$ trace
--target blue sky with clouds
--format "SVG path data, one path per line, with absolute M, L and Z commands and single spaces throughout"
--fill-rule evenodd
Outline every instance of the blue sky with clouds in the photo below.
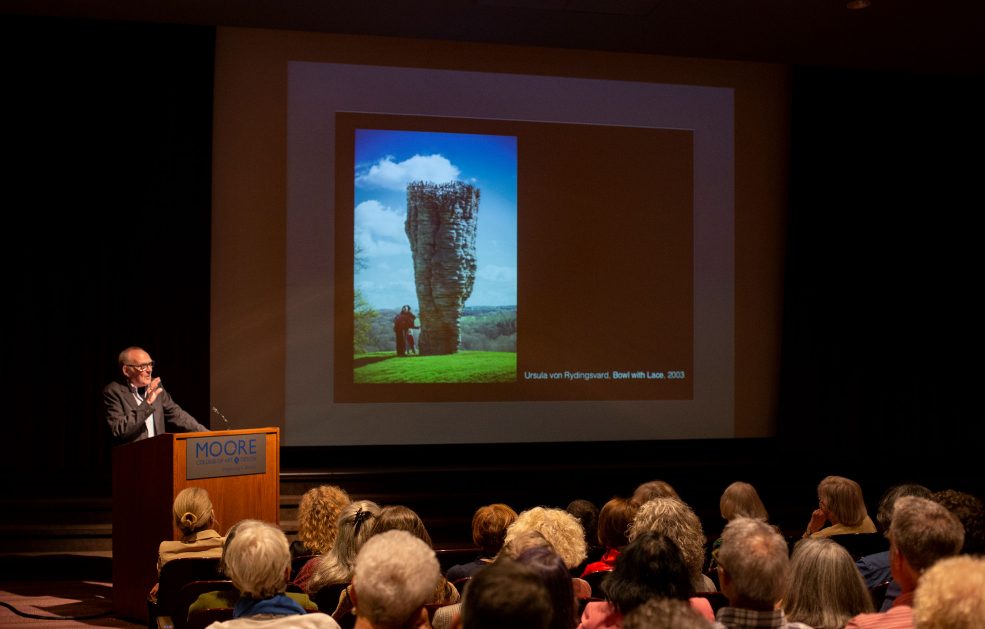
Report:
M 477 275 L 472 295 L 466 306 L 499 306 L 516 304 L 517 178 L 517 137 L 465 134 L 357 129 L 355 142 L 354 239 L 366 268 L 355 270 L 355 285 L 373 308 L 396 308 L 405 303 L 418 311 L 410 246 L 403 228 L 406 215 L 406 187 L 409 182 L 421 180 L 442 183 L 458 180 L 474 185 L 481 190 L 476 241 Z

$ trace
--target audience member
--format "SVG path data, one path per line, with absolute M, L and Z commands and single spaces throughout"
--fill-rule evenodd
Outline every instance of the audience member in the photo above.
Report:
M 586 547 L 584 534 L 581 524 L 575 517 L 563 510 L 554 508 L 534 507 L 519 514 L 518 518 L 508 527 L 504 544 L 510 544 L 512 540 L 531 531 L 535 531 L 541 534 L 561 558 L 569 570 L 579 566 L 586 556 Z
M 643 504 L 639 509 L 630 527 L 628 537 L 631 542 L 646 531 L 660 532 L 670 537 L 680 550 L 688 566 L 692 584 L 695 591 L 713 591 L 717 589 L 713 581 L 702 573 L 705 559 L 705 537 L 700 520 L 691 508 L 677 498 L 666 497 L 651 500 Z
M 465 592 L 460 615 L 455 618 L 452 627 L 456 629 L 549 629 L 552 625 L 553 611 L 551 595 L 546 585 L 534 569 L 507 557 L 501 557 L 472 578 Z
M 582 579 L 592 573 L 612 570 L 621 550 L 628 542 L 628 530 L 638 510 L 638 506 L 630 500 L 616 497 L 608 501 L 603 507 L 599 515 L 598 524 L 598 539 L 606 550 L 599 561 L 588 564 L 581 575 Z
M 195 612 L 209 609 L 226 608 L 233 608 L 240 598 L 238 592 L 230 592 L 226 590 L 218 590 L 203 593 L 189 606 L 187 614 L 190 618 Z M 226 559 L 230 543 L 234 540 L 238 532 L 254 526 L 266 524 L 260 520 L 250 519 L 245 519 L 234 524 L 227 532 L 222 549 L 222 555 L 219 562 L 219 572 L 228 577 L 230 573 L 226 567 Z M 306 594 L 288 591 L 284 593 L 304 608 L 307 612 L 318 611 L 318 607 Z
M 942 505 L 955 515 L 962 524 L 965 532 L 965 540 L 961 553 L 974 555 L 985 554 L 985 508 L 982 501 L 974 495 L 951 489 L 947 489 L 934 493 L 930 498 Z
M 985 557 L 959 556 L 940 560 L 920 577 L 914 596 L 914 621 L 917 629 L 977 629 L 985 625 Z
M 867 514 L 862 492 L 858 483 L 850 479 L 838 476 L 828 476 L 820 482 L 817 489 L 819 508 L 814 511 L 803 537 L 829 537 L 835 535 L 857 533 L 876 533 L 875 525 Z M 825 522 L 830 522 L 830 526 L 824 527 Z
M 546 586 L 551 598 L 553 611 L 552 620 L 548 627 L 552 629 L 573 629 L 577 623 L 577 605 L 571 576 L 563 561 L 554 551 L 546 547 L 533 547 L 525 550 L 515 558 L 518 563 L 531 567 L 538 575 Z
M 901 593 L 888 611 L 880 613 L 859 614 L 845 626 L 850 628 L 905 629 L 913 626 L 912 604 L 914 591 L 922 574 L 939 560 L 957 554 L 961 549 L 964 537 L 963 528 L 957 518 L 941 505 L 926 499 L 906 495 L 896 501 L 889 532 L 891 569 L 894 580 L 900 585 Z
M 716 626 L 685 602 L 676 599 L 664 598 L 655 598 L 649 600 L 628 613 L 622 623 L 622 629 L 711 629 Z
M 405 506 L 398 505 L 384 507 L 373 524 L 370 539 L 385 532 L 395 530 L 406 532 L 423 542 L 428 548 L 432 548 L 432 542 L 424 524 L 417 513 Z M 460 595 L 455 586 L 439 575 L 431 596 L 425 603 L 433 605 L 449 605 L 458 602 Z M 332 615 L 339 623 L 346 624 L 346 616 L 355 613 L 356 602 L 352 595 L 352 586 L 342 591 L 338 604 Z
M 211 528 L 214 524 L 214 509 L 207 490 L 200 487 L 189 487 L 179 492 L 173 503 L 173 521 L 180 534 L 180 540 L 161 542 L 159 549 L 158 570 L 170 560 L 186 557 L 221 557 L 224 539 L 220 534 Z
M 860 557 L 856 564 L 867 588 L 875 588 L 886 581 L 890 581 L 884 596 L 881 611 L 885 611 L 889 609 L 900 592 L 899 586 L 891 578 L 889 550 Z M 889 488 L 881 498 L 877 512 L 877 522 L 880 529 L 888 536 L 892 515 L 896 500 L 903 496 L 914 496 L 928 499 L 931 495 L 930 490 L 919 484 L 900 484 Z
M 588 602 L 583 612 L 579 629 L 614 629 L 621 626 L 625 615 L 649 599 L 656 597 L 689 600 L 691 606 L 710 621 L 714 619 L 712 609 L 706 598 L 694 597 L 690 568 L 680 550 L 670 537 L 660 532 L 647 531 L 642 533 L 626 546 L 617 559 L 615 569 L 601 583 L 606 602 Z
M 338 521 L 338 531 L 336 540 L 330 552 L 322 558 L 309 576 L 300 573 L 294 583 L 310 594 L 315 594 L 325 586 L 350 583 L 356 555 L 363 543 L 371 536 L 374 523 L 381 510 L 377 504 L 371 501 L 361 500 L 353 502 L 341 510 Z
M 593 502 L 583 499 L 577 499 L 568 504 L 565 510 L 577 518 L 581 524 L 585 535 L 587 556 L 577 573 L 581 573 L 590 561 L 599 560 L 605 549 L 599 545 L 598 530 L 599 509 Z
M 214 623 L 209 627 L 216 629 L 275 628 L 324 629 L 338 629 L 338 625 L 330 616 L 320 613 L 307 613 L 303 607 L 285 594 L 291 559 L 287 538 L 279 528 L 266 523 L 256 523 L 239 529 L 226 550 L 225 565 L 228 575 L 241 594 L 233 609 L 233 620 Z
M 338 520 L 341 510 L 352 502 L 344 489 L 333 485 L 323 485 L 309 490 L 302 496 L 298 506 L 297 517 L 298 525 L 297 538 L 291 545 L 292 558 L 307 555 L 324 555 L 330 551 L 338 533 Z
M 356 629 L 412 629 L 416 627 L 428 627 L 428 616 L 424 606 L 433 596 L 436 586 L 441 579 L 439 564 L 432 549 L 423 541 L 406 530 L 392 529 L 375 535 L 364 544 L 357 557 L 350 592 L 356 607 Z
M 679 495 L 670 484 L 662 480 L 653 480 L 641 484 L 636 488 L 631 498 L 634 503 L 639 506 L 655 498 L 664 498 L 666 497 L 680 499 Z
M 787 543 L 775 528 L 760 520 L 748 518 L 736 518 L 726 525 L 721 546 L 718 555 L 718 573 L 722 591 L 729 600 L 729 605 L 718 611 L 717 620 L 729 629 L 741 629 L 759 627 L 810 629 L 806 624 L 787 620 L 782 609 L 776 607 L 786 586 L 789 566 Z
M 720 498 L 720 513 L 726 523 L 738 517 L 746 517 L 768 521 L 768 514 L 756 490 L 751 484 L 736 480 L 725 489 Z M 721 542 L 721 535 L 712 543 L 711 554 L 711 559 L 708 565 L 708 570 L 713 570 L 717 567 L 715 557 Z
M 480 555 L 470 563 L 455 565 L 449 568 L 446 574 L 447 579 L 452 582 L 472 576 L 482 568 L 492 562 L 504 543 L 506 531 L 509 525 L 517 519 L 517 513 L 507 505 L 498 503 L 481 507 L 474 513 L 472 521 L 472 540 L 480 549 Z
M 802 539 L 797 544 L 791 557 L 789 581 L 783 601 L 783 610 L 790 621 L 802 622 L 816 629 L 842 629 L 851 618 L 861 613 L 873 611 L 871 597 L 851 556 L 845 548 L 828 538 Z

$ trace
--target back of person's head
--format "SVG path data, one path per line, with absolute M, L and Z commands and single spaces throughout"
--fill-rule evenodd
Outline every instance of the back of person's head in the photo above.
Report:
M 744 517 L 760 519 L 764 521 L 768 521 L 768 513 L 755 488 L 749 483 L 738 481 L 727 486 L 720 499 L 720 513 L 725 520 L 729 521 L 737 517 Z
M 507 541 L 505 541 L 498 556 L 506 557 L 514 559 L 527 549 L 541 547 L 546 548 L 554 552 L 553 547 L 550 543 L 539 531 L 533 530 L 528 530 L 519 533 L 513 536 Z
M 308 585 L 308 593 L 315 593 L 323 587 L 332 584 L 346 583 L 350 580 L 356 556 L 360 548 L 372 534 L 375 521 L 382 509 L 373 501 L 360 500 L 351 503 L 340 511 L 338 522 L 338 531 L 336 540 L 330 552 L 319 563 Z
M 801 622 L 817 629 L 841 629 L 850 619 L 859 614 L 873 611 L 871 597 L 853 559 L 846 549 L 832 540 L 824 538 L 807 538 L 797 543 L 790 561 L 790 576 L 783 602 L 784 611 L 789 621 Z
M 655 598 L 649 600 L 637 607 L 625 616 L 621 625 L 622 629 L 711 629 L 714 625 L 693 608 L 688 602 L 676 599 L 662 598 Z
M 553 618 L 550 626 L 554 629 L 572 629 L 577 623 L 575 599 L 571 576 L 566 566 L 559 556 L 547 547 L 532 547 L 522 552 L 516 557 L 516 561 L 533 569 L 539 576 L 546 586 L 552 600 Z
M 433 596 L 440 577 L 440 568 L 434 552 L 427 544 L 409 532 L 401 530 L 389 530 L 373 536 L 363 545 L 357 556 L 353 578 L 354 602 L 358 616 L 367 620 L 375 628 L 390 628 L 397 629 L 406 625 Z
M 971 494 L 951 489 L 935 492 L 930 498 L 946 508 L 957 517 L 964 527 L 965 537 L 962 553 L 967 554 L 985 554 L 985 507 L 980 499 Z
M 604 547 L 620 549 L 628 543 L 628 530 L 638 510 L 639 506 L 631 500 L 618 497 L 614 497 L 604 504 L 599 514 L 598 533 L 599 540 Z
M 587 550 L 584 534 L 581 524 L 575 517 L 563 510 L 554 508 L 536 507 L 522 512 L 507 530 L 505 543 L 509 544 L 514 539 L 531 531 L 535 531 L 541 534 L 561 558 L 569 569 L 576 567 L 586 558 Z
M 905 496 L 896 501 L 890 529 L 890 541 L 913 569 L 919 573 L 929 568 L 940 559 L 958 554 L 962 547 L 964 539 L 964 530 L 958 518 L 940 504 L 927 499 L 909 496 Z
M 517 514 L 512 508 L 505 504 L 497 503 L 484 506 L 476 510 L 472 520 L 472 538 L 474 543 L 481 548 L 483 554 L 487 556 L 495 556 L 502 547 L 504 542 L 507 528 L 516 520 Z
M 665 481 L 661 480 L 652 480 L 641 484 L 636 488 L 631 498 L 631 500 L 639 506 L 655 498 L 663 498 L 667 497 L 680 499 L 679 495 L 671 485 Z
M 839 476 L 828 476 L 819 483 L 817 490 L 819 501 L 823 502 L 826 509 L 834 515 L 839 523 L 852 527 L 857 526 L 862 523 L 867 514 L 861 487 L 853 480 Z
M 297 538 L 310 550 L 320 554 L 328 552 L 334 544 L 338 531 L 338 518 L 342 509 L 352 501 L 343 489 L 333 485 L 324 485 L 307 490 L 299 502 L 297 515 L 298 527 Z
M 598 507 L 593 503 L 584 499 L 576 499 L 566 507 L 566 511 L 576 517 L 582 525 L 584 531 L 587 544 L 591 546 L 598 544 L 598 535 L 597 535 L 599 511 Z
M 225 562 L 229 546 L 240 530 L 244 530 L 253 526 L 265 524 L 261 520 L 251 519 L 244 519 L 233 524 L 227 532 L 224 541 L 218 567 L 218 571 L 228 577 L 228 573 Z
M 941 560 L 922 575 L 915 590 L 914 601 L 914 619 L 916 629 L 977 629 L 985 625 L 985 557 L 960 556 Z
M 239 527 L 225 554 L 225 563 L 227 575 L 243 596 L 255 599 L 266 599 L 285 591 L 287 579 L 291 565 L 289 546 L 285 534 L 277 527 L 264 522 Z
M 552 626 L 553 610 L 551 595 L 546 585 L 534 569 L 508 558 L 500 558 L 476 574 L 466 587 L 462 603 L 461 620 L 463 629 L 548 629 Z
M 880 501 L 877 512 L 877 521 L 881 530 L 888 533 L 890 525 L 894 506 L 897 499 L 904 496 L 915 496 L 923 498 L 930 498 L 931 494 L 930 490 L 924 486 L 917 484 L 907 483 L 893 486 L 886 490 Z
M 628 537 L 631 541 L 648 531 L 660 532 L 670 537 L 680 550 L 690 570 L 693 583 L 700 576 L 705 556 L 704 548 L 706 540 L 700 520 L 691 508 L 677 498 L 665 497 L 651 500 L 643 504 L 639 509 L 630 527 Z
M 625 547 L 617 559 L 613 571 L 603 581 L 601 587 L 606 597 L 619 612 L 626 614 L 647 600 L 656 597 L 687 600 L 694 592 L 691 582 L 691 571 L 677 545 L 667 536 L 658 532 L 649 531 L 641 534 Z
M 723 592 L 728 596 L 733 606 L 764 610 L 772 608 L 782 595 L 786 585 L 789 563 L 787 543 L 775 528 L 760 520 L 745 518 L 736 518 L 727 524 L 724 530 L 718 560 Z
M 371 535 L 376 535 L 391 530 L 401 530 L 412 534 L 432 548 L 432 540 L 423 522 L 416 512 L 405 506 L 399 505 L 393 505 L 382 508 L 373 526 Z
M 214 515 L 213 506 L 208 493 L 203 487 L 188 487 L 179 492 L 173 501 L 173 518 L 175 526 L 179 529 L 183 537 L 187 537 L 201 530 L 209 528 L 213 524 Z

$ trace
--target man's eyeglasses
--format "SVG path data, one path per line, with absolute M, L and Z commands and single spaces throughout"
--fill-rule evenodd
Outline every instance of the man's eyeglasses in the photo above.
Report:
M 137 365 L 131 364 L 126 366 L 135 369 L 140 372 L 144 372 L 153 369 L 154 365 L 155 365 L 155 361 L 150 361 L 150 362 Z

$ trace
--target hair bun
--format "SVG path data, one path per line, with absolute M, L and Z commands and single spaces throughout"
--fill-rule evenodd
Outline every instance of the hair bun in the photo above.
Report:
M 181 517 L 180 521 L 184 524 L 189 527 L 193 527 L 198 520 L 198 516 L 190 512 L 185 512 Z

